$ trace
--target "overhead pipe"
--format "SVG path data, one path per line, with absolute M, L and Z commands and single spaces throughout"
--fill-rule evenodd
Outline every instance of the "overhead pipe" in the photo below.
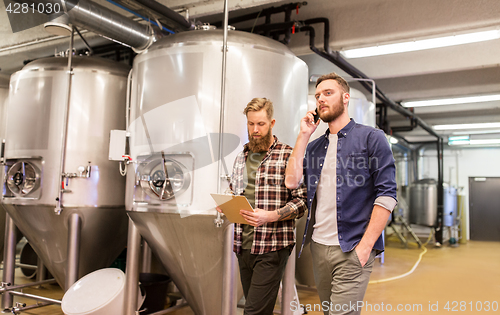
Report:
M 279 7 L 272 7 L 262 10 L 258 12 L 248 14 L 241 16 L 228 19 L 228 24 L 230 25 L 251 20 L 256 19 L 260 17 L 266 17 L 266 24 L 269 24 L 271 15 L 285 12 L 300 8 L 302 6 L 307 5 L 307 2 L 294 2 L 296 3 L 291 3 L 283 5 Z M 224 21 L 220 21 L 211 24 L 215 26 L 220 27 L 224 25 Z
M 154 41 L 154 36 L 152 28 L 148 25 L 143 25 L 128 18 L 107 8 L 89 0 L 43 0 L 45 3 L 59 6 L 67 17 L 69 23 L 77 27 L 84 28 L 97 34 L 124 45 L 132 47 L 137 50 L 143 50 L 149 47 Z M 13 1 L 32 3 L 36 5 L 39 3 L 33 0 L 15 0 Z
M 325 24 L 325 33 L 329 35 L 329 24 L 327 23 L 328 19 L 324 18 L 314 19 L 303 21 L 306 25 L 299 28 L 299 31 L 308 31 L 310 38 L 310 49 L 320 56 L 330 61 L 354 78 L 358 78 L 369 79 L 369 77 L 341 57 L 339 52 L 332 52 L 329 46 L 329 41 L 325 34 L 324 46 L 325 51 L 324 52 L 315 47 L 314 41 L 315 35 L 315 29 L 309 24 L 313 24 L 321 22 Z M 378 99 L 387 106 L 406 117 L 413 119 L 416 123 L 430 134 L 439 139 L 442 138 L 435 131 L 420 118 L 413 113 L 393 101 L 382 92 L 379 87 L 376 87 L 376 94 Z M 360 83 L 369 90 L 373 89 L 370 85 L 363 82 Z
M 178 25 L 181 29 L 185 31 L 190 29 L 192 25 L 189 21 L 184 18 L 183 16 L 167 7 L 156 1 L 152 0 L 133 0 L 136 2 L 156 13 L 160 14 L 162 16 Z
M 155 22 L 150 19 L 143 16 L 129 8 L 122 5 L 112 0 L 106 0 L 110 3 L 142 19 L 143 20 L 148 22 L 169 33 L 174 34 L 175 32 Z

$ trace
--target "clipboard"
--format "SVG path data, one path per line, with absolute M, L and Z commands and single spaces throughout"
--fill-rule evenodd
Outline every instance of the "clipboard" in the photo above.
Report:
M 223 194 L 210 194 L 216 203 L 221 209 L 230 222 L 234 223 L 249 224 L 241 215 L 240 212 L 241 209 L 250 211 L 254 211 L 252 207 L 248 201 L 246 197 L 242 196 Z

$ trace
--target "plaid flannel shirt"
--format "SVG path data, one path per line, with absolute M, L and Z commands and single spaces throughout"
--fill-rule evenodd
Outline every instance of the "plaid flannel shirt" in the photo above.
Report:
M 292 152 L 292 147 L 280 142 L 274 136 L 274 141 L 257 170 L 255 182 L 255 207 L 263 210 L 272 211 L 276 210 L 288 205 L 295 210 L 296 218 L 300 218 L 304 215 L 306 208 L 306 189 L 304 185 L 296 189 L 292 190 L 285 187 L 285 171 L 288 160 Z M 254 239 L 251 250 L 251 254 L 262 254 L 279 250 L 295 243 L 295 219 L 286 220 L 267 223 L 254 229 Z M 235 161 L 231 179 L 230 188 L 235 195 L 244 195 L 245 184 L 243 178 L 246 160 L 249 152 L 248 144 L 246 144 L 243 151 L 238 154 Z M 242 236 L 243 228 L 242 224 L 235 224 L 234 241 L 233 249 L 237 254 L 241 254 L 242 246 Z

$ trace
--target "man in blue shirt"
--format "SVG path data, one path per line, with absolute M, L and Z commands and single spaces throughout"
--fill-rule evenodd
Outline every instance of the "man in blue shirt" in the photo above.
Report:
M 363 299 L 369 280 L 375 256 L 384 250 L 381 234 L 396 203 L 395 165 L 391 150 L 383 131 L 356 123 L 349 117 L 347 109 L 350 97 L 348 83 L 335 73 L 322 76 L 317 80 L 315 97 L 318 115 L 329 126 L 324 135 L 308 144 L 311 135 L 316 129 L 320 121 L 314 124 L 313 111 L 308 112 L 302 120 L 299 134 L 287 167 L 285 184 L 290 190 L 299 186 L 303 177 L 307 190 L 307 204 L 309 209 L 302 247 L 305 241 L 312 240 L 311 247 L 315 280 L 324 314 L 360 314 L 362 307 Z

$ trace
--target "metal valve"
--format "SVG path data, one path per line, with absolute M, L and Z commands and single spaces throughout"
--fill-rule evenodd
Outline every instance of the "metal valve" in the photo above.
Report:
M 14 314 L 20 314 L 21 308 L 27 307 L 25 303 L 17 302 L 16 301 L 16 305 L 11 309 L 11 313 Z

